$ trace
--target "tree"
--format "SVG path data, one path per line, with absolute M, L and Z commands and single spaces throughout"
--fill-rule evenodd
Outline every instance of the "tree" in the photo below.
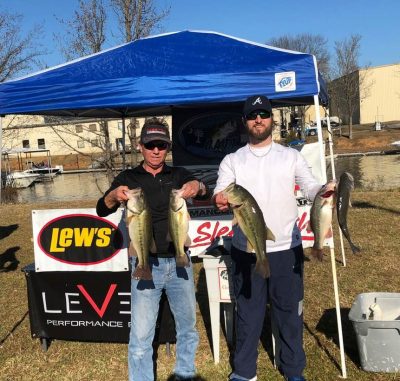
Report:
M 360 47 L 361 35 L 351 35 L 350 37 L 341 41 L 336 41 L 335 46 L 336 60 L 334 70 L 334 75 L 336 79 L 331 82 L 329 89 L 331 100 L 339 115 L 344 117 L 343 119 L 347 120 L 349 127 L 349 139 L 352 139 L 353 116 L 360 106 L 360 102 L 365 98 L 369 96 L 369 90 L 372 83 L 368 83 L 367 79 L 368 71 L 366 70 L 361 71 L 358 63 L 360 55 Z
M 22 35 L 21 30 L 23 19 L 21 15 L 2 11 L 0 15 L 0 82 L 7 80 L 17 74 L 22 73 L 40 65 L 39 58 L 46 53 L 38 42 L 42 33 L 42 29 L 41 25 L 37 25 L 24 35 Z
M 267 44 L 285 49 L 311 54 L 315 56 L 317 60 L 318 65 L 318 69 L 324 77 L 324 78 L 328 79 L 330 76 L 330 67 L 329 63 L 330 57 L 327 46 L 327 39 L 320 35 L 304 34 L 299 34 L 295 36 L 286 35 L 279 37 L 270 39 Z
M 162 20 L 167 17 L 170 11 L 170 7 L 159 11 L 155 8 L 154 0 L 111 0 L 111 5 L 117 16 L 119 23 L 122 37 L 125 42 L 130 42 L 147 36 L 160 26 Z M 136 166 L 137 160 L 136 144 L 137 140 L 136 132 L 138 124 L 137 118 L 131 118 L 127 126 L 126 126 L 130 141 L 131 151 L 130 160 L 131 166 Z M 125 151 L 123 151 L 124 155 L 123 160 L 125 163 Z
M 111 5 L 117 16 L 124 41 L 127 42 L 133 41 L 147 36 L 159 27 L 162 20 L 167 17 L 170 11 L 170 8 L 163 9 L 158 11 L 154 4 L 154 0 L 111 0 Z
M 106 30 L 107 14 L 102 0 L 90 0 L 86 2 L 83 0 L 79 0 L 79 8 L 75 10 L 73 19 L 69 20 L 59 19 L 59 22 L 65 26 L 64 35 L 66 41 L 62 41 L 59 35 L 54 37 L 59 40 L 61 51 L 67 60 L 91 54 L 101 52 L 106 39 Z M 100 132 L 97 145 L 103 150 L 103 159 L 107 172 L 107 177 L 111 183 L 114 176 L 114 163 L 109 136 L 109 129 L 107 120 L 99 120 Z M 82 155 L 75 147 L 71 147 L 65 139 L 61 139 L 64 143 L 75 151 Z M 54 132 L 61 138 L 62 134 L 53 127 Z M 73 133 L 68 127 L 64 132 Z
M 107 20 L 107 14 L 102 0 L 91 0 L 86 2 L 83 0 L 79 0 L 79 8 L 75 10 L 73 19 L 69 20 L 57 19 L 64 27 L 64 31 L 62 35 L 54 35 L 58 41 L 60 49 L 66 60 L 71 60 L 75 58 L 99 52 L 102 48 L 106 39 L 105 29 Z
M 329 64 L 330 57 L 327 46 L 327 39 L 320 35 L 304 34 L 299 34 L 295 36 L 286 35 L 279 37 L 270 39 L 267 44 L 284 49 L 297 51 L 313 55 L 316 57 L 318 65 L 318 69 L 325 78 L 329 78 L 330 67 Z M 306 111 L 309 106 L 297 106 L 292 108 L 291 112 L 292 116 L 296 114 L 294 108 L 296 108 L 301 121 L 302 134 L 304 137 L 305 131 L 305 120 L 304 120 Z

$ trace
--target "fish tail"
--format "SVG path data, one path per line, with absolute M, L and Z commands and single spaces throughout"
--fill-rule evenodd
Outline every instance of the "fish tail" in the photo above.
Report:
M 183 255 L 177 255 L 176 258 L 176 266 L 179 267 L 189 267 L 189 260 L 187 255 L 185 254 Z
M 270 271 L 269 267 L 268 262 L 267 260 L 263 261 L 257 260 L 255 268 L 255 271 L 259 274 L 265 279 L 269 277 L 270 275 Z
M 352 249 L 353 254 L 356 254 L 361 252 L 361 249 L 357 246 L 352 243 L 350 243 L 351 251 Z
M 138 265 L 135 269 L 134 273 L 132 274 L 132 278 L 138 280 L 152 280 L 152 274 L 149 266 L 148 265 L 142 266 L 144 265 Z
M 311 250 L 311 256 L 316 259 L 317 259 L 322 262 L 323 258 L 323 249 L 314 248 L 314 246 Z

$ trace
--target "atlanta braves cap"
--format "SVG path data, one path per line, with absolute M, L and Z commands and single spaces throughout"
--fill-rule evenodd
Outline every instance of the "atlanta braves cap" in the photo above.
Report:
M 142 129 L 141 134 L 141 143 L 148 143 L 151 141 L 164 141 L 170 144 L 171 144 L 170 134 L 169 133 L 168 126 L 160 124 L 153 124 L 155 125 L 149 124 L 147 125 L 145 124 Z
M 255 95 L 246 99 L 243 109 L 243 113 L 245 116 L 253 112 L 254 111 L 267 111 L 271 113 L 272 112 L 272 108 L 271 104 L 269 100 L 266 96 L 260 95 Z

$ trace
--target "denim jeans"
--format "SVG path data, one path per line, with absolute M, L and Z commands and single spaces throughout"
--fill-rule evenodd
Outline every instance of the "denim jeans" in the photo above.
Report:
M 155 332 L 156 321 L 158 316 L 160 298 L 164 288 L 165 290 L 175 322 L 177 343 L 176 348 L 176 361 L 174 373 L 182 377 L 193 377 L 195 373 L 195 354 L 199 340 L 196 328 L 196 305 L 193 276 L 193 266 L 182 268 L 176 267 L 175 258 L 158 258 L 150 257 L 150 263 L 153 279 L 149 281 L 131 279 L 131 325 L 128 349 L 129 381 L 154 381 L 153 362 L 152 358 L 153 352 L 152 344 Z

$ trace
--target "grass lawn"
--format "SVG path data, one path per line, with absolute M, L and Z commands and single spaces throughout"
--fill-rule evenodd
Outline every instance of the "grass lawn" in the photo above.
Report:
M 0 229 L 0 380 L 65 380 L 112 381 L 127 380 L 127 344 L 117 344 L 74 342 L 53 340 L 47 352 L 43 352 L 37 339 L 32 339 L 30 333 L 25 276 L 21 271 L 22 267 L 33 262 L 33 252 L 31 218 L 31 209 L 90 207 L 95 205 L 95 200 L 82 202 L 57 203 L 34 205 L 0 205 L 1 224 Z M 347 315 L 355 298 L 359 293 L 384 291 L 389 292 L 400 292 L 399 268 L 400 226 L 400 189 L 392 191 L 354 191 L 352 199 L 353 207 L 349 213 L 349 226 L 354 242 L 362 248 L 361 256 L 353 256 L 345 242 L 347 266 L 343 267 L 341 263 L 339 236 L 335 225 L 336 260 L 348 380 L 400 380 L 400 374 L 372 373 L 361 371 L 355 335 Z M 305 373 L 308 380 L 318 381 L 339 380 L 341 373 L 331 266 L 328 248 L 323 263 L 306 260 L 305 264 L 304 341 L 308 364 Z M 204 270 L 201 262 L 195 263 L 198 309 L 197 321 L 200 338 L 196 361 L 199 376 L 210 381 L 225 380 L 231 369 L 225 337 L 221 336 L 220 364 L 214 365 L 211 347 L 211 333 L 207 291 Z M 267 321 L 259 349 L 258 380 L 282 380 L 271 361 L 271 342 Z M 172 372 L 174 364 L 174 345 L 171 355 L 167 357 L 165 344 L 158 348 L 157 375 L 159 381 L 167 380 Z

